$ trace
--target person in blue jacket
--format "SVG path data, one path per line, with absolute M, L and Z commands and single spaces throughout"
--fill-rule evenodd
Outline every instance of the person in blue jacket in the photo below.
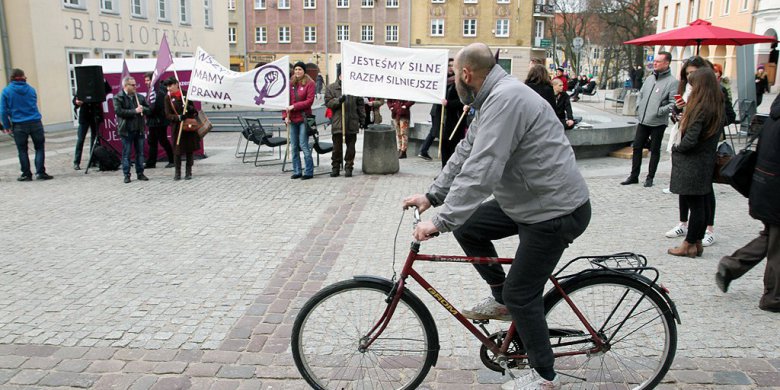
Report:
M 13 68 L 9 84 L 3 90 L 0 99 L 0 118 L 6 133 L 10 130 L 13 135 L 17 147 L 22 175 L 16 180 L 23 181 L 32 181 L 32 175 L 28 153 L 28 138 L 32 138 L 35 151 L 35 162 L 36 176 L 38 180 L 48 180 L 54 178 L 46 173 L 44 162 L 45 158 L 44 142 L 45 144 L 44 130 L 41 120 L 42 116 L 37 108 L 37 95 L 35 89 L 28 84 L 23 70 Z

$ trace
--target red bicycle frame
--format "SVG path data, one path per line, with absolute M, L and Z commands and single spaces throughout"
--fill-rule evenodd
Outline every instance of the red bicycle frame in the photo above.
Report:
M 465 317 L 421 275 L 412 268 L 415 261 L 443 262 L 467 264 L 511 264 L 514 259 L 508 258 L 426 255 L 419 254 L 420 243 L 416 241 L 413 243 L 398 280 L 390 294 L 387 301 L 388 305 L 382 316 L 371 330 L 363 338 L 361 350 L 368 349 L 373 342 L 381 335 L 389 323 L 397 305 L 403 295 L 408 277 L 414 280 L 467 329 L 487 348 L 496 356 L 505 355 L 515 335 L 516 329 L 514 321 L 510 326 L 501 346 L 496 344 Z M 555 276 L 549 276 L 554 288 L 558 291 L 587 330 L 594 345 L 589 350 L 553 353 L 555 357 L 589 354 L 596 353 L 602 350 L 605 343 L 585 318 L 581 312 L 563 290 Z M 527 359 L 527 355 L 510 355 L 509 358 L 518 359 Z

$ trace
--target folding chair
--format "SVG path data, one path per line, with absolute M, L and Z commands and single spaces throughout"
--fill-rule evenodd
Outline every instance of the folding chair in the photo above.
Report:
M 261 164 L 264 162 L 274 161 L 282 159 L 281 147 L 287 144 L 287 137 L 274 137 L 272 133 L 263 126 L 259 119 L 245 119 L 247 126 L 247 141 L 242 157 L 242 162 L 247 164 L 247 155 L 246 151 L 250 142 L 255 143 L 258 147 L 254 155 L 255 157 L 254 163 L 256 167 L 263 165 L 274 165 L 279 163 L 267 164 Z M 278 148 L 278 157 L 269 160 L 269 159 L 260 160 L 261 150 L 262 145 L 271 148 L 271 157 L 275 154 L 273 150 L 274 148 Z
M 237 147 L 234 156 L 236 158 L 243 156 L 249 143 L 250 132 L 248 128 L 248 124 L 244 118 L 240 116 L 237 116 L 237 120 L 242 129 L 239 135 L 238 140 Z M 247 142 L 244 149 L 244 152 L 240 152 L 240 148 L 243 141 Z
M 316 160 L 315 167 L 319 167 L 320 163 L 320 155 L 330 153 L 333 151 L 333 144 L 329 142 L 320 142 L 319 137 L 319 132 L 318 128 L 320 124 L 315 124 L 312 130 L 311 135 L 313 139 L 313 142 L 310 142 L 310 146 L 317 155 Z M 287 157 L 288 157 L 286 152 L 282 169 L 283 172 L 287 172 L 286 167 Z M 323 174 L 329 172 L 322 172 L 317 174 Z

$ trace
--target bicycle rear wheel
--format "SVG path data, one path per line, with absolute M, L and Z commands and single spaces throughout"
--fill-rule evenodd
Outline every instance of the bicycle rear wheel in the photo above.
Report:
M 609 343 L 607 349 L 594 354 L 556 357 L 555 369 L 561 374 L 563 389 L 652 389 L 660 382 L 668 370 L 674 358 L 677 340 L 676 324 L 671 309 L 660 294 L 644 283 L 625 276 L 608 274 L 580 278 L 563 284 L 564 290 L 601 338 Z M 594 346 L 585 327 L 556 289 L 545 295 L 545 304 L 552 345 L 555 353 L 588 350 Z
M 438 349 L 438 335 L 431 315 L 422 303 L 411 295 L 405 295 L 399 302 L 387 327 L 376 341 L 365 352 L 358 349 L 364 336 L 375 326 L 387 306 L 385 300 L 392 284 L 366 280 L 346 280 L 327 287 L 311 298 L 300 311 L 293 326 L 291 344 L 295 364 L 305 380 L 316 389 L 363 389 L 367 390 L 388 389 L 414 389 L 421 383 L 436 360 Z

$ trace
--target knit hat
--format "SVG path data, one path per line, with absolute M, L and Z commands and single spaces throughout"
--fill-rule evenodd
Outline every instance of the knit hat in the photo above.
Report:
M 304 62 L 300 61 L 299 61 L 294 64 L 293 69 L 297 67 L 299 67 L 305 71 L 306 69 L 306 64 Z

